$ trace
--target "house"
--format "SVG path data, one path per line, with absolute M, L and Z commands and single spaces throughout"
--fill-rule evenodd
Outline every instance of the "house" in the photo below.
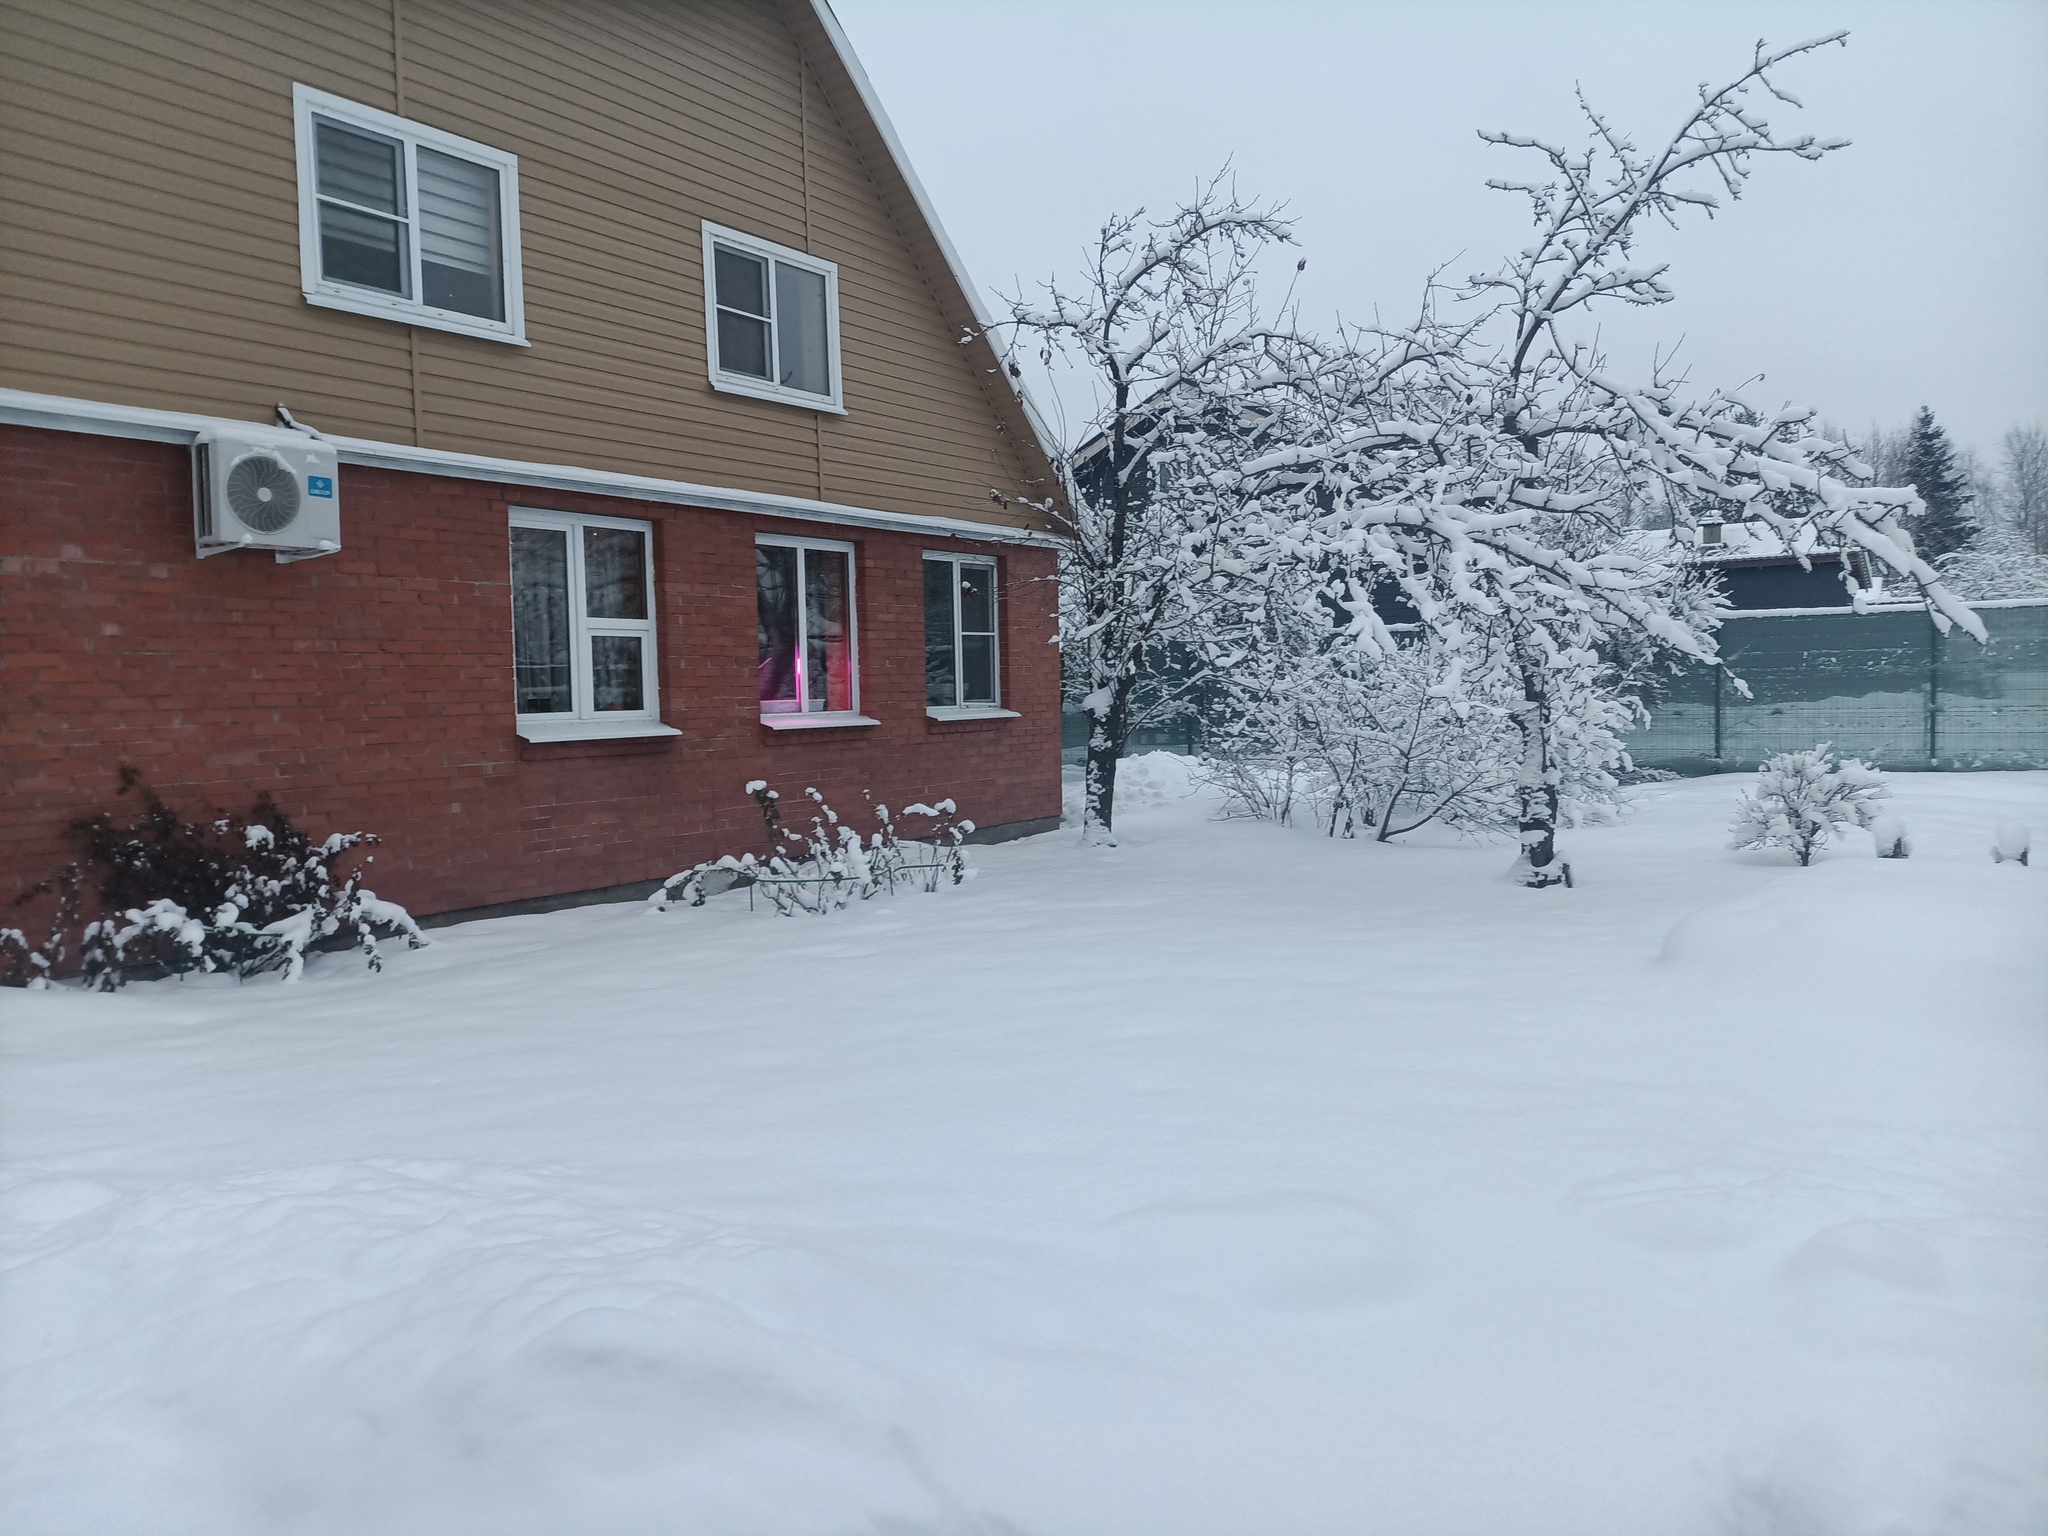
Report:
M 1702 523 L 1695 554 L 1696 563 L 1713 572 L 1732 607 L 1739 612 L 1813 608 L 1850 609 L 1852 596 L 1844 581 L 1846 560 L 1848 580 L 1871 601 L 1881 596 L 1882 582 L 1862 551 L 1847 551 L 1803 542 L 1797 550 L 1788 550 L 1775 532 L 1738 521 Z
M 973 291 L 825 0 L 540 0 L 504 7 L 445 0 L 24 1 L 1 15 L 0 165 L 0 687 L 5 693 L 0 898 L 64 864 L 69 820 L 110 806 L 124 763 L 187 813 L 244 808 L 264 790 L 308 829 L 379 832 L 375 885 L 423 915 L 513 910 L 615 896 L 758 838 L 747 781 L 821 790 L 843 808 L 950 796 L 993 837 L 1051 829 L 1059 816 L 1056 477 L 1028 410 L 980 333 Z

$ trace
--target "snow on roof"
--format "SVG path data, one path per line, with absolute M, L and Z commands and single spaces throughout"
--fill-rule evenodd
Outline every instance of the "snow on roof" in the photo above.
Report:
M 1788 560 L 1803 556 L 1832 556 L 1840 553 L 1839 546 L 1820 542 L 1809 527 L 1800 527 L 1789 546 L 1773 528 L 1761 523 L 1727 522 L 1703 524 L 1697 536 L 1684 530 L 1648 530 L 1644 536 L 1654 543 L 1679 543 L 1695 549 L 1695 558 L 1704 563 L 1723 564 L 1754 560 Z

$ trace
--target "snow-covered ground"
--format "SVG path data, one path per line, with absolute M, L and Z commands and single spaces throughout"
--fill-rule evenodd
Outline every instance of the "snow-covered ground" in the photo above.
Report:
M 1116 849 L 1082 849 L 1070 833 L 979 851 L 977 881 L 816 919 L 749 914 L 743 895 L 660 916 L 618 906 L 460 926 L 373 976 L 346 954 L 317 960 L 304 984 L 155 983 L 115 996 L 0 994 L 0 1118 L 9 1244 L 0 1292 L 0 1525 L 14 1536 L 286 1533 L 1157 1536 L 2037 1536 L 2048 1528 L 2048 868 L 1991 864 L 1991 826 L 2017 815 L 2048 842 L 2048 774 L 1900 776 L 1912 860 L 1725 852 L 1736 778 L 1647 787 L 1630 825 L 1570 835 L 1580 888 L 1532 894 L 1503 882 L 1506 847 L 1343 844 L 1258 824 L 1216 823 L 1163 756 L 1139 760 Z

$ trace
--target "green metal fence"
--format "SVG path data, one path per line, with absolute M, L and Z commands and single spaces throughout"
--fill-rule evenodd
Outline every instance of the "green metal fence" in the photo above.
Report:
M 1718 632 L 1722 655 L 1751 691 L 1748 698 L 1719 670 L 1696 668 L 1676 678 L 1653 708 L 1651 724 L 1631 736 L 1628 747 L 1637 765 L 1698 774 L 1751 769 L 1771 754 L 1831 741 L 1839 752 L 1897 770 L 2048 768 L 2048 599 L 1978 604 L 1990 635 L 1985 647 L 1957 630 L 1943 638 L 1922 609 L 1882 610 L 1864 614 L 1802 610 L 1731 617 Z

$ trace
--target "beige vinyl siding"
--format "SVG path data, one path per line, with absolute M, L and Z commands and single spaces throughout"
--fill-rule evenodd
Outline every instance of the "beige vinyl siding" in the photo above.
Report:
M 266 420 L 277 401 L 326 430 L 461 451 L 572 464 L 953 517 L 1036 524 L 1038 514 L 990 499 L 1048 495 L 1048 470 L 984 343 L 958 344 L 966 303 L 803 0 L 376 0 L 319 6 L 239 0 L 24 0 L 0 18 L 0 207 L 0 385 L 162 408 Z M 525 348 L 311 306 L 301 296 L 291 90 L 294 81 L 518 154 Z M 719 393 L 708 382 L 701 229 L 708 219 L 838 264 L 845 416 Z

